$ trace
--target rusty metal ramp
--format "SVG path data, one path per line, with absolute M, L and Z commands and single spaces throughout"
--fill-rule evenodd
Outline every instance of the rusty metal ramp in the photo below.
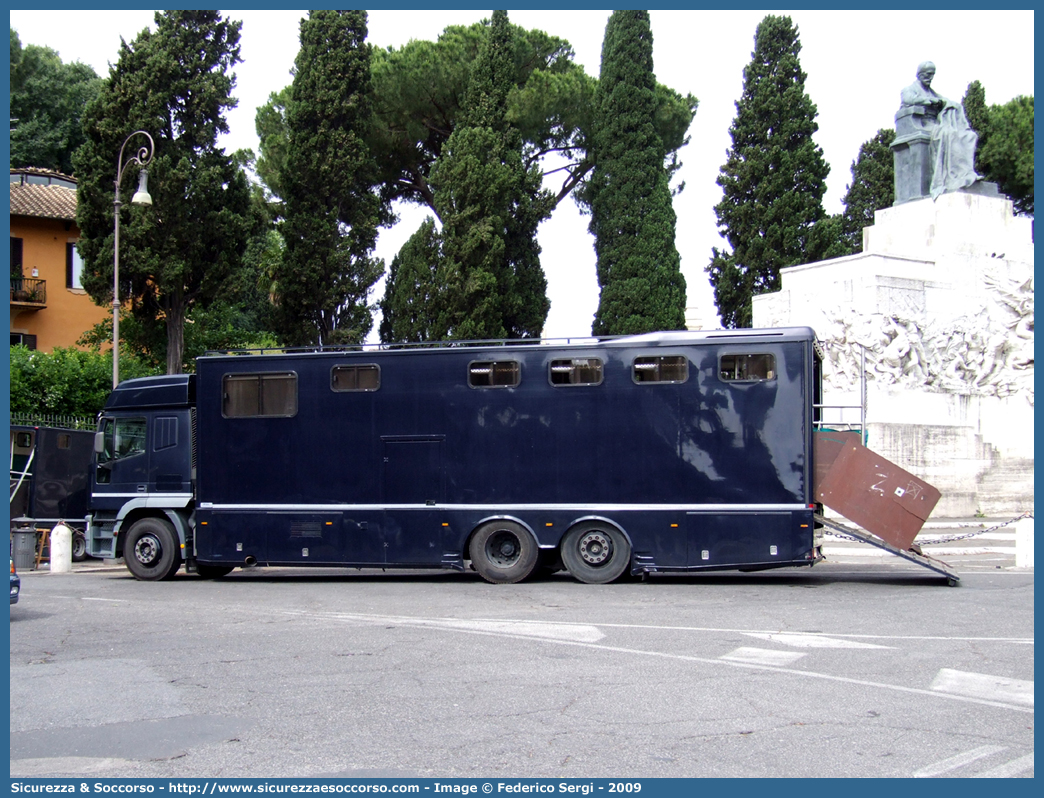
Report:
M 841 523 L 817 514 L 813 517 L 817 524 L 853 539 L 873 545 L 897 556 L 940 574 L 946 577 L 948 585 L 953 586 L 959 585 L 960 577 L 956 570 L 946 563 L 926 555 L 912 548 L 902 549 L 868 532 Z
M 855 528 L 816 515 L 817 522 L 855 540 L 865 542 L 946 576 L 952 586 L 960 579 L 949 565 L 923 554 L 914 541 L 942 495 L 936 488 L 864 446 L 858 432 L 819 430 L 814 433 L 814 493 L 816 500 L 859 526 Z

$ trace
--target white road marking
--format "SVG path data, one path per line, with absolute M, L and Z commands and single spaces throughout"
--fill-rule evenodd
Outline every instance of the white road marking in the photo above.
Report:
M 812 634 L 798 633 L 780 633 L 744 632 L 746 636 L 752 637 L 795 647 L 802 648 L 867 649 L 889 649 L 893 647 Z
M 687 655 L 545 637 L 540 639 L 549 644 L 573 646 L 603 652 L 612 652 L 636 656 L 767 671 L 800 677 L 934 698 L 940 698 L 1016 711 L 1033 713 L 1033 708 L 999 701 L 879 682 L 819 672 L 794 669 L 745 661 Z M 315 620 L 384 625 L 389 624 L 427 628 L 437 627 L 465 633 L 532 640 L 532 635 L 528 636 L 459 625 L 460 619 L 428 619 L 405 616 L 392 616 L 346 613 L 325 613 L 285 610 L 274 614 L 298 618 L 310 618 Z M 678 631 L 727 631 L 744 632 L 748 630 L 700 629 L 696 628 L 648 626 L 624 624 L 598 624 L 603 627 L 672 629 Z M 956 638 L 911 638 L 918 639 L 989 640 L 1012 641 L 1011 638 Z M 446 621 L 458 622 L 456 626 L 446 625 Z M 848 635 L 848 637 L 871 637 L 868 635 Z M 569 624 L 551 622 L 550 626 Z
M 98 601 L 114 603 L 126 603 L 126 600 L 104 598 L 94 597 L 81 597 L 81 600 L 88 601 Z
M 807 656 L 803 653 L 764 649 L 753 647 L 740 647 L 728 653 L 721 656 L 720 659 L 732 661 L 780 667 L 789 665 L 802 657 Z
M 976 774 L 975 778 L 1010 778 L 1026 771 L 1034 769 L 1034 755 L 1032 752 L 1028 754 L 978 774 Z
M 517 635 L 547 639 L 594 643 L 604 638 L 604 634 L 595 626 L 574 624 L 550 624 L 538 622 L 522 621 L 445 620 L 428 620 L 424 625 L 456 629 L 501 634 Z
M 1017 704 L 1032 708 L 1034 704 L 1034 682 L 976 673 L 965 672 L 949 669 L 941 669 L 931 685 L 931 689 L 940 692 Z
M 973 749 L 926 766 L 913 773 L 913 778 L 929 778 L 955 770 L 977 760 L 1006 750 L 1004 746 L 987 745 Z

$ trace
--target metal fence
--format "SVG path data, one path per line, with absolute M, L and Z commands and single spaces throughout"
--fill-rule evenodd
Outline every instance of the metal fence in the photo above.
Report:
M 25 426 L 53 427 L 57 428 L 79 430 L 94 430 L 98 424 L 95 418 L 87 416 L 61 415 L 55 414 L 11 414 L 11 425 Z

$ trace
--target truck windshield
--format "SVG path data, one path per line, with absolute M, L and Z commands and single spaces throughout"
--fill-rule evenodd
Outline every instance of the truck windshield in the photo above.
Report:
M 102 453 L 98 455 L 98 463 L 100 464 L 144 453 L 145 449 L 146 429 L 146 420 L 141 418 L 106 419 L 103 426 L 104 440 L 104 448 Z

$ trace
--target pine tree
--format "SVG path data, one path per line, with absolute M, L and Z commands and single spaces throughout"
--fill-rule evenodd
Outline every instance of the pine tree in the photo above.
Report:
M 129 134 L 140 128 L 152 134 L 156 152 L 148 167 L 152 208 L 122 204 L 120 251 L 121 300 L 130 301 L 135 320 L 150 330 L 165 326 L 167 373 L 182 372 L 185 316 L 194 305 L 205 306 L 223 293 L 223 284 L 239 264 L 251 227 L 250 196 L 246 177 L 234 159 L 216 146 L 217 135 L 228 130 L 224 114 L 237 103 L 230 95 L 236 80 L 231 70 L 239 60 L 240 23 L 223 19 L 216 11 L 158 11 L 155 32 L 143 31 L 130 45 L 123 42 L 118 59 L 96 98 L 84 111 L 85 142 L 74 159 L 78 181 L 77 221 L 82 234 L 78 246 L 84 261 L 83 286 L 99 305 L 112 300 L 113 260 L 113 191 L 119 150 Z M 136 168 L 124 174 L 126 197 L 135 189 Z M 129 142 L 125 157 L 146 141 L 140 135 Z
M 829 167 L 811 136 L 818 130 L 816 107 L 805 92 L 805 74 L 800 68 L 798 32 L 789 17 L 768 16 L 758 25 L 751 61 L 744 70 L 744 88 L 730 132 L 733 144 L 717 181 L 725 195 L 715 209 L 720 230 L 731 246 L 731 254 L 714 249 L 708 268 L 721 320 L 726 327 L 749 327 L 752 322 L 751 300 L 754 295 L 780 290 L 779 269 L 820 259 L 831 236 L 812 236 L 816 223 L 825 218 L 822 203 Z
M 847 254 L 862 252 L 862 229 L 874 224 L 875 211 L 893 206 L 894 200 L 894 155 L 889 147 L 896 137 L 893 129 L 880 129 L 873 138 L 861 145 L 857 158 L 851 165 L 852 180 L 843 199 L 845 209 L 842 215 L 842 237 Z
M 603 42 L 600 79 L 596 94 L 592 156 L 595 165 L 584 196 L 591 206 L 590 232 L 594 235 L 600 298 L 592 330 L 595 335 L 631 334 L 660 330 L 685 329 L 686 288 L 675 243 L 676 219 L 665 165 L 665 147 L 655 127 L 656 85 L 653 71 L 652 40 L 648 11 L 614 11 L 607 24 Z
M 301 24 L 301 48 L 295 62 L 295 75 L 287 108 L 289 143 L 280 183 L 284 192 L 284 223 L 280 226 L 286 248 L 276 276 L 281 331 L 289 343 L 302 345 L 362 342 L 373 325 L 372 308 L 366 303 L 370 291 L 383 272 L 383 262 L 371 257 L 379 226 L 387 213 L 375 190 L 376 168 L 362 137 L 371 120 L 370 46 L 366 44 L 367 12 L 315 10 Z
M 435 208 L 443 222 L 442 237 L 443 269 L 442 288 L 447 298 L 446 310 L 439 316 L 432 337 L 459 339 L 521 338 L 539 336 L 550 305 L 546 295 L 546 280 L 539 262 L 536 228 L 554 207 L 551 194 L 540 189 L 541 175 L 537 167 L 526 168 L 522 155 L 522 140 L 517 130 L 507 120 L 507 100 L 514 81 L 513 46 L 514 35 L 505 11 L 494 11 L 489 30 L 474 61 L 461 114 L 431 174 Z

